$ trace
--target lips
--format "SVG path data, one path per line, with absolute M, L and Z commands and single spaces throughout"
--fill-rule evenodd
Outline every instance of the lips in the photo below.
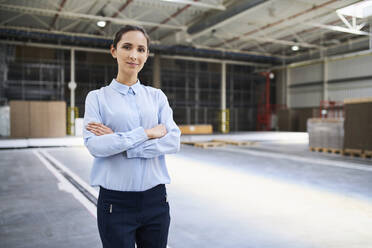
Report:
M 138 66 L 140 64 L 135 63 L 127 62 L 128 65 L 133 66 Z

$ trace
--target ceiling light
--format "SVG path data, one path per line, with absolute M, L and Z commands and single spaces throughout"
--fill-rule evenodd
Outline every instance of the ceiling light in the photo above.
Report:
M 298 51 L 299 50 L 299 46 L 295 45 L 294 45 L 291 47 L 292 51 Z
M 106 25 L 106 21 L 98 21 L 97 24 L 97 26 L 101 27 L 105 27 Z

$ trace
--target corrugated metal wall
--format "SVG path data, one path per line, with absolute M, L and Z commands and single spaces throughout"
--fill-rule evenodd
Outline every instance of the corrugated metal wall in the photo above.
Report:
M 352 57 L 334 59 L 330 58 L 327 63 L 328 91 L 328 100 L 337 101 L 342 101 L 348 98 L 353 98 L 368 97 L 372 96 L 372 53 L 368 54 L 357 54 Z M 280 70 L 279 75 L 282 75 L 277 82 L 280 84 L 285 84 L 289 83 L 287 90 L 289 99 L 289 108 L 312 107 L 319 106 L 320 101 L 323 100 L 324 62 L 318 62 L 313 64 L 295 67 L 289 69 L 289 79 L 287 83 L 287 77 L 283 77 L 284 70 Z M 278 99 L 283 99 L 283 92 L 280 92 Z

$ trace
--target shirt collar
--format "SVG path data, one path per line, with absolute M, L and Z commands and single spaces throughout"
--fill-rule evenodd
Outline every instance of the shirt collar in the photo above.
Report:
M 138 78 L 137 82 L 134 85 L 130 86 L 128 86 L 124 84 L 120 83 L 115 79 L 114 78 L 110 84 L 110 88 L 111 87 L 120 93 L 124 94 L 124 95 L 128 94 L 129 89 L 132 88 L 134 94 L 137 94 L 139 90 L 141 84 Z

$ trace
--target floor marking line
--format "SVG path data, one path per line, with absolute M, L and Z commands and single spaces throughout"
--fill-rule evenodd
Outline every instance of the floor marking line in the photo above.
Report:
M 97 202 L 98 196 L 98 192 L 91 186 L 59 161 L 51 155 L 45 151 L 39 150 L 33 150 L 34 153 L 54 176 L 60 181 L 59 188 L 70 193 L 74 195 L 74 197 L 82 203 L 95 218 L 97 218 L 96 203 L 92 202 L 87 196 L 87 195 L 82 192 L 78 188 L 82 188 L 93 196 Z M 66 175 L 74 180 L 77 183 L 74 183 L 66 178 Z M 167 245 L 167 248 L 171 248 L 171 247 Z M 55 164 L 53 166 L 51 162 Z M 42 157 L 45 156 L 46 158 Z
M 67 167 L 51 155 L 46 151 L 41 151 L 41 153 L 47 157 L 49 159 L 56 165 L 65 173 L 72 178 L 79 184 L 87 191 L 97 199 L 99 194 L 94 188 L 83 180 L 77 175 L 73 172 Z
M 372 171 L 372 166 L 355 164 L 351 162 L 336 161 L 332 160 L 328 160 L 320 158 L 315 159 L 313 158 L 306 158 L 294 155 L 286 154 L 282 154 L 272 153 L 264 151 L 261 151 L 245 150 L 229 148 L 225 147 L 226 148 L 216 148 L 216 150 L 219 150 L 240 153 L 244 153 L 257 156 L 266 157 L 277 158 L 291 160 L 297 162 L 303 162 L 316 164 L 323 165 L 338 167 L 350 169 L 354 169 L 366 171 Z
M 42 156 L 38 150 L 33 150 L 33 152 L 40 160 L 51 173 L 56 177 L 59 182 L 58 181 L 58 186 L 61 191 L 65 191 L 72 194 L 95 218 L 97 218 L 96 211 L 96 206 L 81 193 L 72 183 L 68 180 L 48 161 Z

